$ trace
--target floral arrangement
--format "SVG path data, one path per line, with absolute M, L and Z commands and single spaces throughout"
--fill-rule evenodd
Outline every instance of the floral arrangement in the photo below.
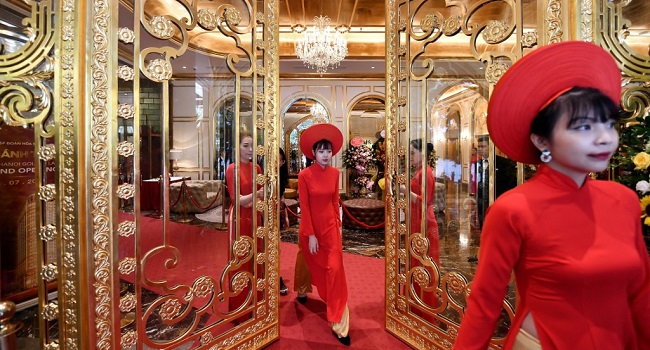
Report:
M 375 152 L 373 150 L 370 142 L 357 137 L 352 139 L 348 148 L 342 154 L 343 162 L 347 169 L 355 170 L 360 174 L 364 174 L 366 171 L 375 166 L 377 161 Z
M 359 176 L 354 179 L 354 183 L 356 187 L 360 190 L 364 188 L 369 192 L 372 192 L 373 187 L 374 183 L 369 177 L 365 176 Z
M 646 243 L 650 252 L 650 142 L 650 120 L 646 121 L 644 117 L 637 117 L 633 122 L 621 128 L 620 133 L 619 150 L 616 155 L 612 158 L 611 165 L 614 175 L 614 180 L 636 191 L 639 196 L 642 213 L 641 219 L 643 224 L 643 231 Z

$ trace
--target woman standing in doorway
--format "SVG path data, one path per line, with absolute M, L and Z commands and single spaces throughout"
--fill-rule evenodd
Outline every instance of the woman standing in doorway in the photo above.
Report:
M 315 124 L 304 131 L 300 138 L 300 147 L 304 155 L 314 160 L 313 164 L 299 173 L 299 198 L 301 213 L 299 232 L 301 248 L 310 271 L 312 284 L 316 286 L 320 296 L 327 306 L 327 318 L 337 339 L 344 345 L 350 345 L 349 326 L 348 293 L 342 253 L 342 238 L 339 199 L 339 170 L 328 165 L 332 158 L 342 147 L 342 133 L 332 124 Z
M 260 185 L 256 191 L 253 190 L 253 166 L 257 167 L 255 172 L 259 175 L 262 171 L 259 165 L 252 161 L 253 153 L 253 138 L 250 132 L 243 130 L 240 133 L 240 141 L 239 145 L 240 159 L 238 164 L 239 180 L 239 194 L 235 196 L 235 163 L 230 163 L 226 171 L 226 180 L 229 197 L 232 198 L 231 205 L 229 209 L 229 217 L 228 226 L 231 245 L 231 254 L 235 251 L 234 246 L 236 242 L 240 242 L 244 239 L 254 239 L 253 221 L 254 215 L 253 201 L 256 194 L 259 198 L 263 198 L 263 189 Z M 251 286 L 256 279 L 252 275 L 252 279 L 241 292 L 229 298 L 229 310 L 232 311 L 242 306 L 245 302 L 252 289 Z M 235 270 L 230 272 L 229 281 L 238 273 L 249 273 L 253 275 L 254 258 L 255 252 L 251 252 L 250 259 Z M 235 217 L 235 206 L 237 202 L 234 198 L 239 198 L 239 216 Z M 257 217 L 257 224 L 260 225 L 262 221 L 262 216 L 258 212 Z M 238 223 L 239 229 L 239 241 L 237 240 L 235 223 Z M 262 266 L 258 264 L 258 276 L 262 276 Z M 231 256 L 229 260 L 239 262 L 239 257 Z M 262 245 L 261 238 L 258 242 L 258 247 Z M 262 296 L 259 292 L 258 299 Z M 250 246 L 254 246 L 252 240 Z
M 428 249 L 426 252 L 421 252 L 423 259 L 429 258 L 439 266 L 440 262 L 439 235 L 437 221 L 435 215 L 435 178 L 433 170 L 427 161 L 422 161 L 425 156 L 424 147 L 426 147 L 426 155 L 429 156 L 433 154 L 434 149 L 431 143 L 424 144 L 422 139 L 417 139 L 410 142 L 410 162 L 412 167 L 417 169 L 410 181 L 410 191 L 409 200 L 411 208 L 410 232 L 413 237 L 426 237 Z M 419 296 L 424 303 L 430 307 L 434 307 L 438 305 L 435 289 L 438 285 L 433 283 L 437 282 L 436 274 L 432 268 L 427 266 L 426 268 L 431 278 L 431 283 L 429 287 L 434 289 L 431 291 L 423 291 L 419 284 L 414 283 L 414 293 Z M 422 214 L 423 206 L 425 208 L 426 230 L 426 235 L 413 236 L 414 234 L 422 232 Z M 414 251 L 411 254 L 411 267 L 424 265 L 418 258 L 413 257 Z M 420 246 L 424 246 L 412 240 L 411 247 Z M 402 185 L 400 189 L 403 194 L 407 192 L 406 186 Z M 426 184 L 426 193 L 423 195 L 423 177 Z M 432 317 L 427 317 L 428 321 L 433 321 Z M 415 314 L 422 315 L 423 313 L 416 311 Z
M 621 90 L 621 74 L 610 54 L 592 43 L 568 41 L 539 48 L 517 61 L 500 79 L 489 102 L 487 122 L 490 135 L 495 145 L 513 160 L 528 164 L 541 164 L 534 178 L 500 196 L 488 209 L 482 231 L 480 259 L 466 310 L 454 349 L 486 349 L 494 332 L 511 275 L 514 270 L 518 294 L 516 313 L 503 349 L 650 349 L 650 259 L 642 237 L 639 200 L 635 193 L 617 182 L 590 179 L 589 173 L 606 171 L 611 157 L 617 150 L 619 138 L 615 126 Z

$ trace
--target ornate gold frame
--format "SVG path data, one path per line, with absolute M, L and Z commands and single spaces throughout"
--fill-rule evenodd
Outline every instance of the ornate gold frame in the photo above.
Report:
M 134 91 L 138 90 L 140 75 L 165 84 L 171 77 L 170 59 L 189 49 L 184 39 L 179 49 L 140 47 L 140 22 L 153 35 L 167 39 L 164 31 L 172 17 L 150 18 L 143 13 L 142 3 L 70 0 L 54 2 L 50 0 L 12 2 L 30 13 L 24 24 L 29 33 L 29 41 L 14 54 L 0 53 L 0 116 L 7 125 L 33 128 L 35 132 L 35 165 L 38 200 L 36 204 L 38 238 L 40 347 L 44 349 L 111 349 L 139 344 L 145 328 L 122 334 L 120 327 L 120 310 L 136 308 L 138 298 L 120 297 L 119 273 L 138 270 L 135 256 L 119 260 L 117 245 L 119 235 L 138 235 L 138 220 L 119 221 L 118 202 L 124 200 L 138 201 L 140 195 L 138 183 L 120 183 L 117 179 L 117 163 L 120 157 L 138 157 L 139 145 L 117 142 L 117 118 L 131 119 L 135 127 L 140 122 L 136 106 L 120 104 L 117 95 L 118 80 L 134 79 Z M 513 23 L 489 21 L 471 27 L 467 24 L 477 10 L 496 0 L 481 0 L 468 8 L 458 1 L 447 2 L 459 15 L 428 14 L 417 26 L 409 21 L 418 10 L 408 8 L 409 2 L 386 0 L 386 239 L 386 328 L 390 332 L 415 348 L 450 348 L 457 334 L 458 324 L 439 317 L 446 329 L 421 320 L 408 312 L 408 300 L 398 293 L 398 285 L 411 283 L 399 268 L 399 259 L 408 259 L 406 251 L 397 245 L 400 236 L 408 233 L 408 225 L 399 221 L 399 210 L 408 211 L 407 203 L 396 195 L 396 187 L 407 182 L 406 176 L 398 172 L 399 158 L 408 155 L 399 133 L 408 133 L 410 115 L 406 108 L 412 97 L 403 87 L 426 79 L 426 75 L 417 75 L 407 69 L 417 56 L 442 35 L 464 34 L 469 37 L 474 58 L 487 64 L 485 78 L 493 85 L 510 64 L 532 47 L 562 40 L 577 39 L 595 42 L 611 52 L 618 62 L 624 75 L 623 107 L 637 116 L 647 117 L 650 109 L 650 57 L 637 53 L 618 38 L 627 25 L 621 11 L 631 0 L 613 3 L 606 0 L 538 0 L 537 10 L 541 25 L 534 31 L 522 33 L 521 1 L 507 2 L 515 16 Z M 264 213 L 264 221 L 255 235 L 265 238 L 266 252 L 253 258 L 264 263 L 266 278 L 257 280 L 256 285 L 269 290 L 267 298 L 256 305 L 257 319 L 217 336 L 199 335 L 203 346 L 261 348 L 279 337 L 277 281 L 278 277 L 277 168 L 267 166 L 265 172 L 256 176 L 256 181 L 264 186 L 268 200 L 255 202 L 256 210 Z M 256 140 L 259 135 L 265 142 L 255 148 L 255 154 L 264 156 L 268 164 L 276 164 L 281 132 L 279 113 L 278 0 L 265 0 L 263 9 L 251 4 L 251 13 L 256 23 L 247 31 L 253 37 L 251 55 L 254 69 L 236 74 L 254 77 L 254 99 L 263 106 L 263 114 L 254 115 Z M 460 274 L 452 273 L 435 277 L 444 306 L 463 314 L 463 302 L 457 296 L 469 294 L 469 280 Z M 220 20 L 225 31 L 236 37 L 247 33 L 236 33 L 228 25 L 237 22 L 237 12 L 224 7 L 219 16 L 200 15 L 196 3 L 177 2 L 193 15 L 192 23 L 210 19 Z M 486 42 L 498 44 L 515 35 L 516 43 L 514 50 L 480 51 L 476 40 L 481 34 Z M 135 29 L 117 28 L 121 5 L 135 10 Z M 134 44 L 132 66 L 119 66 L 118 41 Z M 42 214 L 45 202 L 56 202 L 56 224 L 47 224 Z M 47 242 L 57 241 L 57 263 L 47 262 Z M 59 283 L 57 300 L 48 300 L 46 284 L 55 280 Z M 55 162 L 55 178 L 45 176 L 47 162 Z M 50 335 L 51 323 L 57 320 L 59 337 Z M 164 60 L 147 59 L 147 54 L 156 51 Z M 169 135 L 167 131 L 164 136 L 164 151 L 169 150 Z M 169 123 L 169 111 L 164 111 L 163 121 Z M 136 322 L 143 322 L 141 311 L 136 314 Z M 190 28 L 174 19 L 179 28 Z M 498 347 L 501 343 L 495 339 L 491 346 Z M 416 26 L 423 31 L 413 34 Z M 166 160 L 162 171 L 168 172 Z M 134 168 L 135 179 L 140 171 Z

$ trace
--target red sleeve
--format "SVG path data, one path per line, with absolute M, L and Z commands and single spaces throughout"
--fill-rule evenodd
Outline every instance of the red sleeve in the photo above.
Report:
M 301 212 L 300 219 L 299 234 L 304 237 L 307 237 L 316 233 L 313 227 L 313 223 L 311 215 L 309 196 L 309 187 L 308 183 L 309 179 L 307 177 L 305 170 L 304 170 L 299 173 L 298 180 L 298 187 L 299 203 Z
M 637 342 L 639 349 L 650 350 L 650 259 L 647 248 L 644 242 L 641 227 L 641 220 L 637 220 L 637 232 L 635 244 L 642 264 L 642 272 L 637 280 L 637 284 L 631 288 L 629 295 L 629 303 L 635 329 L 638 338 Z M 640 211 L 638 216 L 640 218 Z
M 522 242 L 522 237 L 515 228 L 525 225 L 518 214 L 522 212 L 521 205 L 513 201 L 497 202 L 488 208 L 482 233 L 479 262 L 475 277 L 471 285 L 467 309 L 461 321 L 461 326 L 453 349 L 487 349 L 490 340 L 494 332 L 514 266 L 519 259 Z
M 422 204 L 422 185 L 421 181 L 422 177 L 422 171 L 420 170 L 418 171 L 416 171 L 416 172 L 411 180 L 411 187 L 410 191 L 416 194 L 417 201 Z
M 429 205 L 433 205 L 435 200 L 435 179 L 432 168 L 428 166 L 427 167 L 427 184 L 426 182 L 427 190 L 427 206 Z
M 339 174 L 338 169 L 335 169 L 335 173 L 333 170 L 333 173 L 336 177 L 336 181 L 334 181 L 334 188 L 333 192 L 334 194 L 332 197 L 332 205 L 335 213 L 337 213 L 336 218 L 338 226 L 342 226 L 340 211 L 341 213 L 341 209 L 339 205 L 340 197 L 339 198 L 338 183 L 339 183 L 338 178 Z
M 233 203 L 235 202 L 235 197 L 234 193 L 235 187 L 234 168 L 234 164 L 230 163 L 232 164 L 229 164 L 226 170 L 226 182 L 228 193 L 230 198 Z

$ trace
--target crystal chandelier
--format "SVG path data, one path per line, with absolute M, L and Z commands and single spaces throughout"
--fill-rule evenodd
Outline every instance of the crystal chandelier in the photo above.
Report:
M 321 75 L 326 72 L 328 68 L 333 68 L 339 65 L 341 60 L 343 60 L 347 54 L 347 42 L 343 36 L 342 32 L 345 29 L 332 28 L 330 24 L 330 17 L 320 15 L 314 18 L 314 26 L 301 33 L 302 37 L 297 41 L 295 49 L 297 57 L 301 59 L 309 68 L 315 68 Z
M 310 114 L 317 118 L 326 119 L 327 115 L 327 112 L 321 103 L 316 103 L 316 104 L 312 105 L 310 109 Z

